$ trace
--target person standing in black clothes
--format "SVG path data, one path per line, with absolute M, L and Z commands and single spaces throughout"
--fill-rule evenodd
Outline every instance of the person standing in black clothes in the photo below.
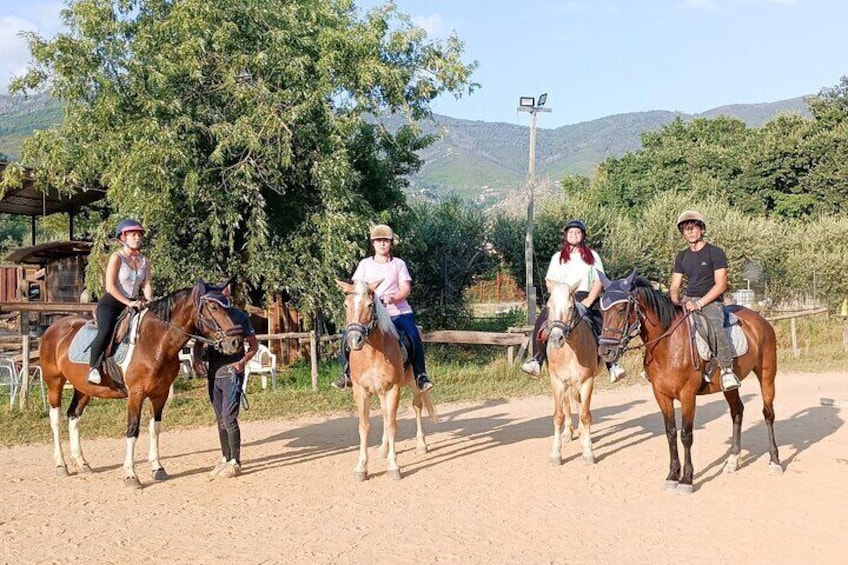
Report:
M 258 350 L 258 342 L 249 316 L 243 311 L 233 307 L 231 313 L 233 321 L 241 325 L 248 348 L 244 354 L 238 353 L 227 355 L 212 347 L 207 347 L 202 343 L 195 343 L 193 354 L 195 372 L 199 374 L 206 372 L 207 376 L 209 397 L 215 412 L 222 455 L 219 461 L 210 474 L 210 479 L 220 478 L 232 478 L 238 476 L 241 470 L 241 460 L 240 455 L 241 439 L 238 418 L 244 377 L 245 366 Z M 208 365 L 205 369 L 201 360 L 204 348 Z M 224 288 L 224 295 L 229 297 L 229 288 Z

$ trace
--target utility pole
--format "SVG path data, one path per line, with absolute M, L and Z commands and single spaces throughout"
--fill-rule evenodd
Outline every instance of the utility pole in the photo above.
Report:
M 527 325 L 535 326 L 536 316 L 536 297 L 535 286 L 533 282 L 533 258 L 534 254 L 533 239 L 534 191 L 536 181 L 535 174 L 536 113 L 541 112 L 549 112 L 553 110 L 544 107 L 547 97 L 547 92 L 539 96 L 538 102 L 532 97 L 520 97 L 518 111 L 530 112 L 530 144 L 529 151 L 527 214 L 525 241 L 525 267 L 527 310 Z

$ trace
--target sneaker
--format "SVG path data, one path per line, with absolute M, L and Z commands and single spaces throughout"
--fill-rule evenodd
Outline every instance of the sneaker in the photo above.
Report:
M 626 376 L 626 371 L 622 366 L 617 363 L 613 363 L 609 368 L 610 383 L 614 383 L 622 379 Z
M 349 375 L 343 373 L 340 377 L 331 383 L 332 387 L 340 390 L 352 387 L 352 383 L 351 379 Z
M 229 461 L 224 464 L 220 472 L 218 473 L 217 478 L 234 478 L 240 475 L 240 466 L 237 462 L 233 461 Z
M 721 387 L 723 391 L 727 391 L 734 390 L 740 388 L 741 382 L 738 377 L 734 374 L 732 369 L 724 369 L 721 375 Z
M 416 377 L 416 382 L 419 389 L 422 392 L 428 391 L 434 387 L 434 384 L 430 380 L 426 373 L 422 373 Z
M 97 385 L 101 384 L 102 379 L 99 370 L 96 368 L 91 368 L 88 374 L 87 378 L 87 382 L 91 384 L 97 384 Z
M 522 371 L 534 377 L 539 377 L 541 370 L 541 366 L 538 360 L 533 358 L 521 365 Z
M 217 478 L 221 473 L 224 469 L 229 464 L 227 460 L 223 458 L 221 459 L 211 472 L 210 471 L 209 476 L 210 480 Z

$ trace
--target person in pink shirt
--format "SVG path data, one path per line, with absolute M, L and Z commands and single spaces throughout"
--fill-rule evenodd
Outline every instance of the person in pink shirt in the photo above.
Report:
M 364 281 L 369 284 L 380 283 L 375 290 L 375 296 L 381 300 L 399 332 L 405 333 L 413 341 L 412 364 L 417 386 L 423 392 L 434 387 L 426 372 L 423 343 L 415 321 L 413 311 L 407 300 L 410 294 L 412 279 L 404 261 L 392 255 L 392 250 L 395 239 L 392 229 L 388 225 L 381 224 L 372 227 L 369 234 L 374 255 L 361 260 L 352 277 L 352 281 Z M 347 359 L 347 352 L 343 345 L 340 352 L 343 371 L 342 376 L 331 384 L 334 388 L 343 389 L 352 386 Z

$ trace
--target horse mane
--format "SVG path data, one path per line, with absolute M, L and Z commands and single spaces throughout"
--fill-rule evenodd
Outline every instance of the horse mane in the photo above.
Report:
M 653 310 L 659 319 L 660 324 L 664 329 L 668 329 L 672 322 L 682 311 L 681 307 L 673 303 L 667 294 L 655 289 L 648 280 L 638 276 L 635 282 L 636 290 L 636 296 L 646 309 Z
M 562 283 L 557 283 L 551 290 L 550 298 L 553 302 L 554 308 L 550 308 L 550 314 L 551 318 L 559 318 L 564 312 L 563 307 L 564 305 L 560 303 L 560 298 L 564 299 L 571 296 L 571 289 L 569 285 Z
M 170 320 L 177 300 L 191 293 L 192 288 L 186 287 L 172 292 L 149 303 L 148 308 L 149 312 L 153 314 L 158 318 L 165 321 Z

